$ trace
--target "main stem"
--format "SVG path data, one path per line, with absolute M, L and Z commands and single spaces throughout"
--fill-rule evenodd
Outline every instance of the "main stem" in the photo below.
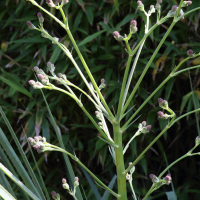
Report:
M 121 196 L 117 199 L 120 200 L 127 200 L 127 196 L 126 181 L 126 174 L 122 173 L 125 171 L 124 160 L 123 154 L 122 139 L 122 134 L 120 132 L 120 126 L 119 121 L 113 123 L 114 139 L 115 142 L 118 146 L 118 148 L 115 148 L 116 160 L 117 179 L 118 185 L 118 194 Z

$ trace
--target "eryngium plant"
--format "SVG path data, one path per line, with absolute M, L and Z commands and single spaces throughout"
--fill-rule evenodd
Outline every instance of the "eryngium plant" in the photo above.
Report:
M 196 8 L 184 14 L 184 7 L 189 6 L 193 1 L 185 1 L 181 0 L 179 6 L 174 5 L 165 17 L 161 17 L 161 8 L 162 0 L 158 0 L 155 6 L 152 4 L 147 12 L 144 5 L 141 1 L 137 1 L 138 9 L 143 12 L 146 17 L 144 36 L 134 49 L 130 48 L 129 41 L 134 33 L 135 35 L 138 29 L 137 22 L 133 19 L 130 23 L 129 34 L 121 34 L 115 30 L 113 33 L 114 38 L 118 41 L 124 42 L 126 46 L 126 50 L 128 58 L 125 71 L 116 114 L 112 113 L 100 90 L 107 86 L 103 78 L 98 86 L 83 57 L 70 31 L 67 17 L 62 8 L 69 0 L 62 0 L 61 4 L 55 5 L 52 0 L 46 0 L 48 5 L 60 11 L 64 21 L 61 21 L 42 7 L 34 0 L 28 0 L 33 4 L 49 15 L 59 23 L 66 31 L 89 77 L 90 81 L 86 79 L 76 62 L 71 53 L 63 43 L 59 42 L 59 38 L 53 37 L 45 29 L 43 25 L 44 19 L 41 13 L 38 13 L 39 22 L 39 26 L 34 26 L 29 20 L 27 23 L 28 27 L 32 30 L 40 31 L 42 36 L 52 41 L 52 43 L 59 46 L 71 61 L 89 90 L 91 95 L 86 92 L 68 80 L 65 74 L 55 73 L 55 66 L 50 62 L 47 63 L 51 75 L 47 75 L 43 70 L 35 66 L 34 70 L 38 77 L 39 81 L 30 80 L 28 83 L 36 89 L 44 89 L 56 90 L 64 93 L 74 99 L 78 105 L 92 122 L 100 134 L 99 138 L 108 144 L 111 155 L 116 166 L 117 175 L 118 191 L 113 191 L 100 180 L 74 155 L 59 147 L 46 142 L 45 138 L 38 136 L 34 138 L 29 138 L 30 143 L 39 153 L 47 151 L 59 151 L 66 154 L 83 167 L 95 180 L 100 186 L 107 190 L 116 198 L 120 200 L 127 200 L 127 180 L 129 183 L 133 194 L 134 200 L 138 199 L 132 184 L 132 175 L 137 168 L 137 164 L 156 141 L 175 123 L 182 118 L 192 113 L 200 111 L 200 108 L 188 113 L 177 118 L 175 113 L 169 106 L 167 101 L 160 98 L 158 100 L 159 105 L 162 110 L 157 113 L 160 120 L 168 120 L 166 127 L 160 133 L 133 162 L 129 163 L 129 167 L 124 165 L 124 155 L 129 145 L 138 135 L 147 133 L 151 130 L 151 126 L 144 121 L 139 124 L 137 131 L 126 145 L 124 145 L 122 135 L 135 121 L 134 119 L 141 110 L 159 90 L 163 85 L 173 77 L 185 71 L 200 67 L 200 65 L 180 70 L 179 69 L 187 60 L 200 56 L 191 50 L 187 50 L 188 57 L 181 61 L 177 67 L 176 65 L 168 76 L 143 103 L 127 121 L 121 121 L 132 108 L 129 106 L 137 91 L 146 73 L 171 30 L 179 21 L 200 8 Z M 173 21 L 145 67 L 133 90 L 130 91 L 130 86 L 135 69 L 141 52 L 147 38 L 158 26 L 162 24 L 172 17 Z M 163 185 L 170 185 L 172 178 L 170 174 L 166 174 L 167 170 L 177 162 L 188 156 L 199 155 L 199 153 L 193 153 L 193 150 L 199 145 L 200 140 L 197 136 L 195 146 L 189 152 L 172 163 L 159 175 L 150 174 L 149 176 L 152 182 L 152 186 L 143 199 L 147 199 L 151 193 L 159 188 Z M 92 104 L 96 110 L 95 113 L 98 123 L 85 108 L 80 98 L 74 93 L 74 89 L 79 90 L 81 94 L 85 95 Z M 77 176 L 72 190 L 63 178 L 63 186 L 76 200 L 76 189 L 79 185 Z M 149 20 L 150 16 L 157 12 L 157 23 L 150 27 Z M 51 196 L 55 199 L 60 199 L 60 195 L 53 191 Z M 109 122 L 112 126 L 112 130 L 109 130 L 107 123 Z M 59 87 L 59 84 L 65 86 L 65 90 Z M 131 70 L 130 68 L 133 57 L 134 59 Z M 53 80 L 57 82 L 57 86 L 53 84 Z M 126 95 L 130 92 L 130 96 Z

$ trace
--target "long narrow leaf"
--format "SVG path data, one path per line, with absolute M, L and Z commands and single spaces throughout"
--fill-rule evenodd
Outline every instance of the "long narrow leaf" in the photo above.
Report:
M 90 187 L 91 187 L 94 194 L 97 200 L 101 200 L 101 197 L 98 191 L 96 186 L 91 178 L 87 172 L 88 171 L 86 171 L 81 167 L 82 170 L 87 180 L 90 185 Z
M 117 176 L 115 175 L 110 182 L 108 186 L 111 190 L 112 189 L 115 183 Z M 103 198 L 102 196 L 101 200 L 108 200 L 109 196 L 110 196 L 110 192 L 106 190 L 104 193 Z
M 0 170 L 1 170 L 11 179 L 21 188 L 33 199 L 36 200 L 41 200 L 34 194 L 33 193 L 33 192 L 28 189 L 21 181 L 17 178 L 3 165 L 2 164 L 1 162 L 0 165 Z
M 17 200 L 4 188 L 1 184 L 0 187 L 0 195 L 3 199 L 8 200 Z
M 17 163 L 18 167 L 15 168 L 18 170 L 19 175 L 23 178 L 25 183 L 29 188 L 30 189 L 36 193 L 40 198 L 45 200 L 45 198 L 43 192 L 42 192 L 39 184 L 31 167 L 19 142 L 10 124 L 1 107 L 0 105 L 0 112 L 11 134 L 17 146 L 19 151 L 28 170 L 34 182 L 34 185 L 33 183 L 25 169 L 21 163 L 18 157 L 12 148 L 2 130 L 0 128 L 0 138 L 2 138 L 2 140 L 0 142 L 6 151 L 9 157 L 12 157 L 11 160 L 15 166 L 16 166 Z

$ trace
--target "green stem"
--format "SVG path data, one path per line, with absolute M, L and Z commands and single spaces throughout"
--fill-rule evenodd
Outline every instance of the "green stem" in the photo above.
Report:
M 102 130 L 95 121 L 92 117 L 87 111 L 84 107 L 79 99 L 74 95 L 73 95 L 70 93 L 62 89 L 55 86 L 54 86 L 51 88 L 49 89 L 54 89 L 62 92 L 69 95 L 70 96 L 76 101 L 79 106 L 85 113 L 96 128 L 101 134 L 104 138 L 104 139 L 110 143 L 110 145 L 116 148 L 118 147 L 114 142 L 110 136 L 111 135 L 108 135 L 102 131 Z M 48 88 L 47 86 L 46 88 Z
M 45 149 L 45 150 L 49 151 L 47 150 L 52 151 L 57 151 L 62 152 L 68 155 L 74 160 L 89 173 L 101 186 L 107 190 L 114 196 L 118 199 L 119 199 L 120 195 L 114 192 L 109 188 L 102 182 L 88 169 L 78 158 L 66 151 L 60 148 L 54 149 L 47 149 L 49 148 Z
M 114 117 L 107 104 L 104 99 L 104 98 L 101 93 L 91 73 L 81 53 L 74 39 L 72 34 L 71 33 L 68 25 L 67 22 L 65 15 L 62 9 L 63 8 L 59 8 L 60 11 L 63 17 L 63 19 L 65 22 L 65 29 L 75 49 L 85 69 L 90 79 L 93 84 L 95 89 L 96 89 L 96 91 L 100 98 L 107 112 L 109 113 L 110 117 L 112 117 L 114 120 Z
M 128 149 L 129 145 L 134 138 L 139 135 L 139 131 L 137 131 L 134 136 L 130 139 L 126 146 L 124 148 L 123 153 L 124 155 L 127 149 Z
M 124 170 L 125 170 L 124 163 L 123 151 L 122 142 L 122 134 L 120 132 L 120 126 L 119 122 L 116 122 L 114 123 L 113 124 L 114 139 L 115 143 L 119 146 L 117 149 L 115 147 L 116 161 L 117 178 L 118 186 L 118 194 L 120 195 L 119 200 L 127 200 L 127 196 L 126 181 L 126 174 L 123 174 Z
M 137 64 L 141 51 L 146 40 L 147 39 L 145 39 L 140 46 L 140 47 L 135 58 L 131 71 L 129 75 L 129 76 L 126 86 L 123 96 L 123 99 L 122 106 L 123 108 L 127 95 L 130 85 L 133 75 L 133 74 L 135 70 L 135 68 Z M 149 26 L 149 15 L 147 15 L 147 22 L 145 30 L 145 36 L 148 32 Z
M 143 156 L 151 147 L 165 132 L 166 131 L 167 131 L 169 127 L 168 128 L 168 124 L 157 137 L 149 144 L 146 148 L 137 158 L 124 172 L 124 174 L 128 173 L 132 167 L 136 165 L 141 159 Z
M 134 200 L 137 200 L 137 198 L 134 190 L 132 185 L 132 181 L 130 179 L 129 183 L 133 194 Z
M 175 76 L 185 71 L 191 70 L 192 69 L 199 68 L 200 66 L 200 65 L 198 65 L 196 66 L 187 68 L 179 71 L 175 73 L 174 72 L 174 76 Z
M 169 169 L 175 164 L 181 160 L 189 156 L 197 155 L 199 154 L 191 154 L 192 152 L 197 146 L 194 146 L 188 153 L 179 158 L 168 166 L 165 170 L 164 169 L 162 173 L 160 173 L 160 176 L 159 174 L 158 179 L 162 179 L 161 178 L 168 170 Z M 153 183 L 151 187 L 143 199 L 144 200 L 146 200 L 149 195 L 154 191 L 153 188 L 154 190 L 154 185 Z
M 128 78 L 128 74 L 132 58 L 131 54 L 130 56 L 129 54 L 128 60 L 126 66 L 126 68 L 124 76 L 122 85 L 121 89 L 119 102 L 118 107 L 117 116 L 117 120 L 121 119 L 120 118 L 121 111 L 123 100 L 123 96 L 126 84 L 127 78 Z
M 145 68 L 138 81 L 129 97 L 124 107 L 123 106 L 122 114 L 123 114 L 129 105 L 138 88 L 140 84 L 143 79 L 143 78 L 150 66 L 158 52 L 163 44 L 165 40 L 171 31 L 176 22 L 173 21 L 166 33 L 159 44 L 152 56 Z
M 138 113 L 146 104 L 148 101 L 149 103 L 149 101 L 161 88 L 169 79 L 173 77 L 170 73 L 170 75 L 155 89 L 153 93 L 151 93 L 151 94 L 143 103 L 136 111 L 131 117 L 124 125 L 122 128 L 122 130 L 128 126 L 128 125 L 132 120 Z
M 196 8 L 191 10 L 186 13 L 183 13 L 185 14 L 177 18 L 177 22 L 178 21 L 183 17 L 184 17 L 189 14 L 195 11 L 200 9 L 200 7 L 198 7 Z

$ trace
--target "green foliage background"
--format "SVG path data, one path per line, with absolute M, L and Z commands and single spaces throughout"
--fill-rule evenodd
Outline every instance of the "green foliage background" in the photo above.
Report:
M 27 137 L 32 137 L 39 133 L 46 137 L 51 143 L 58 144 L 57 139 L 49 120 L 49 115 L 40 91 L 34 89 L 27 84 L 27 80 L 36 79 L 32 70 L 36 65 L 47 72 L 46 62 L 50 61 L 55 64 L 57 72 L 66 73 L 68 79 L 87 91 L 85 86 L 69 59 L 62 53 L 60 49 L 41 36 L 39 32 L 28 29 L 25 21 L 31 21 L 34 25 L 38 24 L 37 14 L 40 10 L 24 0 L 1 0 L 0 5 L 0 40 L 1 44 L 0 57 L 0 104 L 3 108 L 33 166 L 33 162 L 24 139 L 26 133 Z M 69 18 L 69 26 L 96 81 L 100 84 L 100 79 L 105 78 L 107 86 L 103 91 L 109 106 L 116 110 L 125 66 L 127 59 L 124 43 L 119 43 L 112 37 L 112 32 L 116 30 L 122 34 L 128 33 L 130 20 L 137 19 L 139 32 L 131 38 L 131 46 L 135 45 L 143 37 L 145 16 L 137 10 L 137 2 L 133 0 L 108 1 L 92 0 L 77 0 L 68 2 L 64 9 Z M 79 159 L 108 185 L 115 173 L 114 165 L 106 144 L 97 139 L 98 133 L 87 118 L 72 99 L 65 95 L 54 91 L 44 91 L 46 97 L 56 121 L 64 142 L 70 152 L 75 152 Z M 130 148 L 125 157 L 126 165 L 138 155 L 160 131 L 165 126 L 165 121 L 158 121 L 157 114 L 159 110 L 157 102 L 158 97 L 168 100 L 171 107 L 178 116 L 199 107 L 200 92 L 199 87 L 199 70 L 194 70 L 189 73 L 180 74 L 165 85 L 144 108 L 139 119 L 124 134 L 124 143 L 128 141 L 137 129 L 138 123 L 145 120 L 152 125 L 152 131 L 144 137 L 140 136 L 133 141 Z M 147 97 L 182 59 L 186 57 L 186 51 L 191 48 L 197 53 L 200 52 L 199 19 L 199 12 L 195 12 L 185 19 L 179 22 L 172 31 L 154 61 L 131 104 L 135 106 L 132 113 Z M 143 196 L 150 186 L 151 182 L 148 177 L 149 173 L 159 174 L 166 166 L 188 151 L 193 147 L 195 138 L 199 133 L 199 116 L 192 115 L 173 126 L 146 154 L 137 166 L 133 182 L 138 195 Z M 177 197 L 182 200 L 199 199 L 200 177 L 200 163 L 198 157 L 192 157 L 184 160 L 174 166 L 170 171 Z M 61 179 L 67 176 L 64 166 L 63 158 L 60 153 L 35 154 L 49 192 L 55 190 L 61 194 L 64 200 L 68 198 L 61 185 Z M 143 69 L 172 21 L 168 21 L 155 30 L 147 40 L 139 60 L 131 87 L 133 88 Z M 44 26 L 52 35 L 59 38 L 73 54 L 77 63 L 84 69 L 64 30 L 46 14 L 42 13 L 45 19 Z M 78 165 L 72 161 L 75 174 L 80 177 L 80 182 L 88 199 L 94 199 L 93 193 L 83 173 Z M 178 2 L 174 0 L 165 0 L 162 5 L 163 15 L 166 15 L 169 9 Z M 82 101 L 89 112 L 94 113 L 95 109 L 87 99 L 82 95 Z M 173 190 L 170 185 L 158 190 L 162 194 L 155 199 L 167 199 L 164 192 Z M 48 8 L 44 1 L 36 1 L 61 19 L 60 13 L 52 8 Z M 183 68 L 200 63 L 199 58 L 194 61 L 190 60 Z M 157 2 L 153 0 L 143 1 L 146 8 Z M 2 119 L 0 125 L 5 133 L 11 138 Z M 187 10 L 200 6 L 200 2 L 196 0 Z M 151 25 L 156 22 L 155 13 L 151 18 Z M 87 37 L 98 32 L 98 36 L 83 40 Z M 191 75 L 192 88 L 189 79 Z M 99 188 L 100 193 L 104 191 Z M 159 194 L 155 191 L 154 195 Z

